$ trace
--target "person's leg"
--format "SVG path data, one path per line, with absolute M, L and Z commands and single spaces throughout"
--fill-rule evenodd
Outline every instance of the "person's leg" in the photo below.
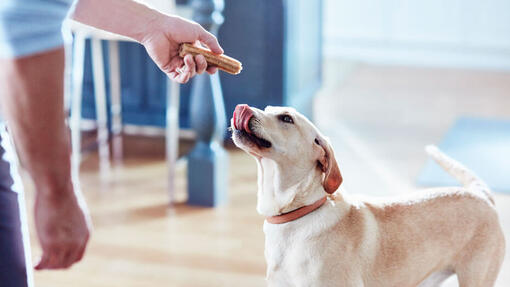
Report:
M 32 268 L 30 265 L 30 247 L 28 237 L 28 229 L 26 219 L 26 214 L 22 184 L 17 173 L 16 158 L 4 126 L 0 123 L 0 287 L 25 287 L 32 286 Z

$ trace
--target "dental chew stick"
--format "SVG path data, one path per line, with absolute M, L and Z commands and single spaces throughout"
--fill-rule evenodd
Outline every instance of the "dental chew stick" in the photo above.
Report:
M 187 43 L 183 43 L 180 47 L 179 54 L 180 57 L 184 57 L 185 55 L 190 54 L 194 56 L 199 55 L 203 55 L 207 62 L 211 66 L 215 66 L 219 69 L 231 74 L 235 75 L 240 73 L 242 69 L 242 63 L 235 59 L 225 55 L 219 55 L 214 53 L 207 49 L 195 46 L 192 44 Z

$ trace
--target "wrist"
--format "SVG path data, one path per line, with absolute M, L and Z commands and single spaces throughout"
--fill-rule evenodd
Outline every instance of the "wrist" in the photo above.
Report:
M 70 174 L 54 172 L 49 173 L 41 174 L 37 176 L 33 176 L 33 180 L 37 193 L 46 196 L 61 196 L 72 193 L 74 192 L 73 183 Z
M 165 26 L 167 28 L 173 26 L 167 22 L 172 20 L 173 16 L 166 15 L 156 11 L 152 10 L 153 13 L 150 13 L 150 15 L 147 15 L 144 22 L 146 23 L 140 31 L 133 36 L 133 40 L 134 39 L 143 45 L 148 42 L 156 35 L 164 34 L 165 30 Z

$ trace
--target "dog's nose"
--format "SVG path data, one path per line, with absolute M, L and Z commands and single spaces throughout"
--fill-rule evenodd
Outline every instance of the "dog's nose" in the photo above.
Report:
M 245 104 L 240 104 L 238 105 L 237 105 L 234 111 L 233 118 L 234 128 L 240 130 L 245 130 L 245 131 L 250 133 L 249 122 L 250 120 L 253 116 L 253 112 L 249 106 Z

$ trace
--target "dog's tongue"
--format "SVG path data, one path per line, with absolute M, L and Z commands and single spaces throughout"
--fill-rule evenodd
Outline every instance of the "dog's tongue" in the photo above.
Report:
M 238 129 L 239 130 L 244 130 L 249 133 L 251 133 L 250 129 L 249 128 L 249 122 L 251 118 L 253 115 L 253 113 L 251 109 L 248 105 L 244 104 L 241 104 L 236 106 L 233 116 L 234 124 L 234 128 Z

